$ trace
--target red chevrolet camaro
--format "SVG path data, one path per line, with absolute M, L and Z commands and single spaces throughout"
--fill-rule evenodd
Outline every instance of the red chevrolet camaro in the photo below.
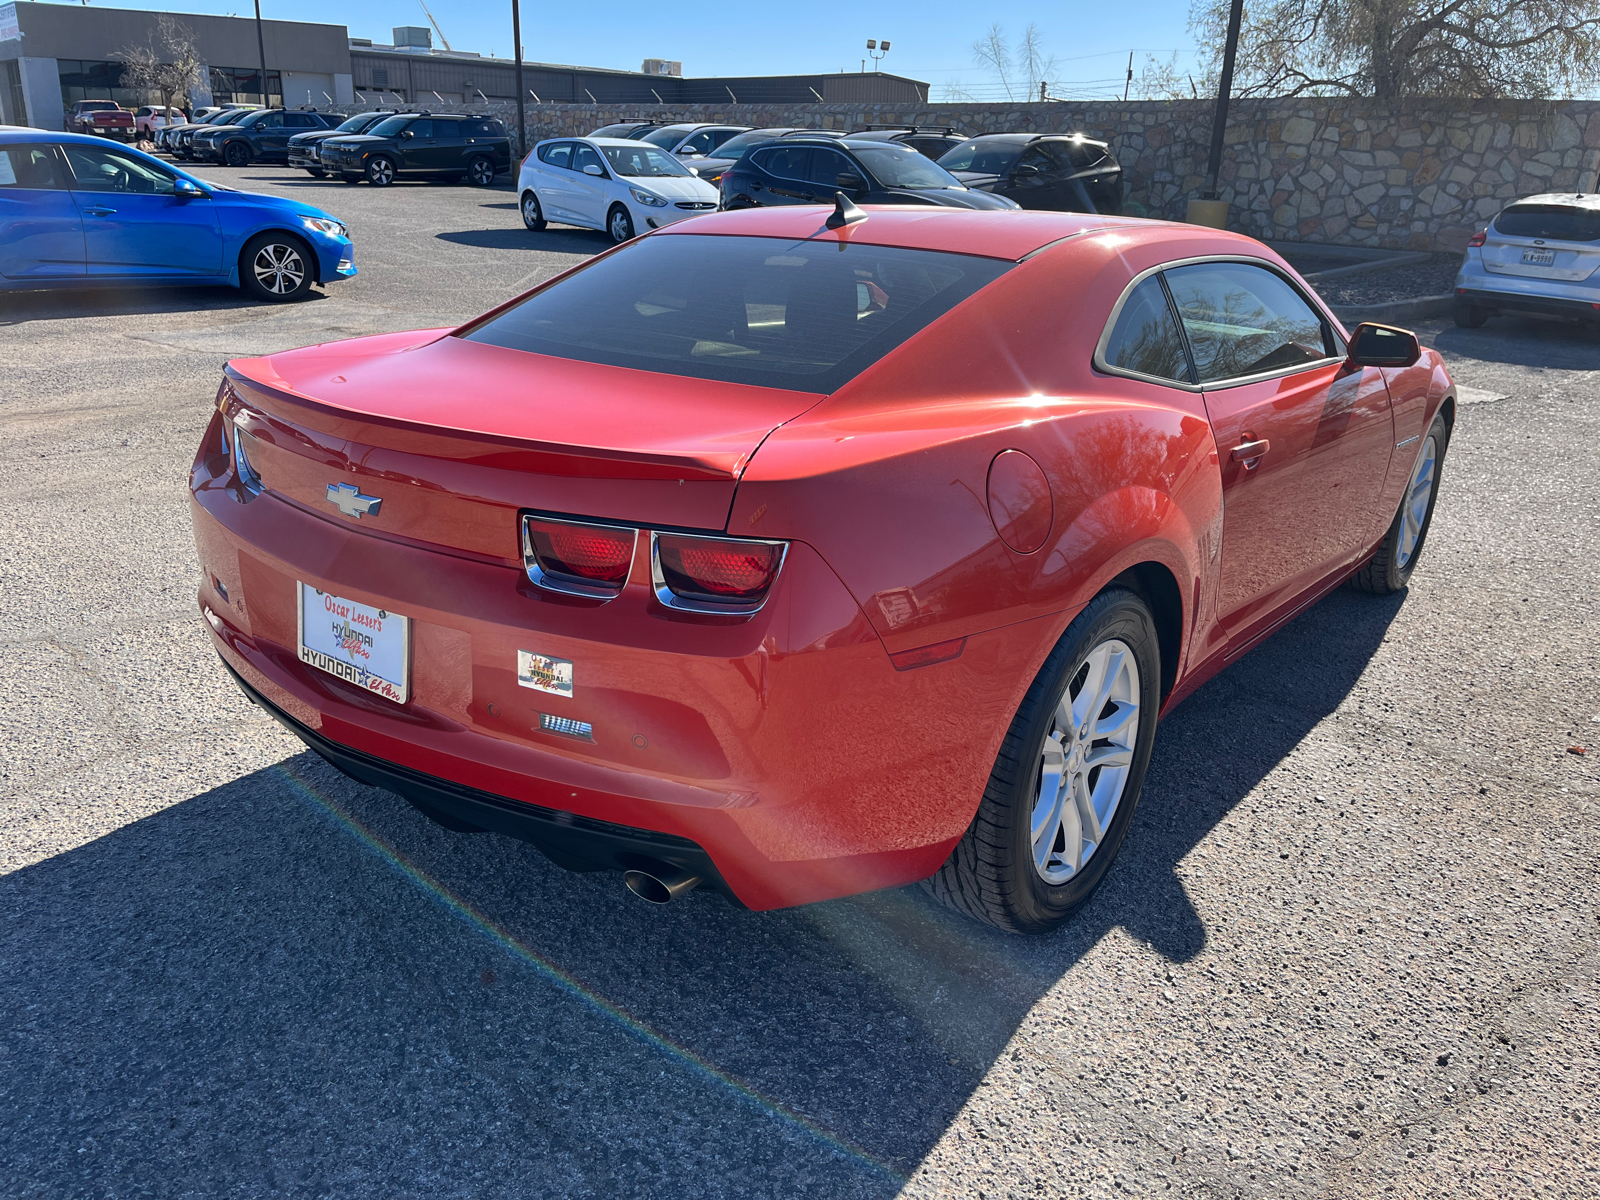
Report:
M 1454 413 L 1454 387 L 1438 356 L 1406 332 L 1368 324 L 1349 334 L 1281 258 L 1256 241 L 1199 227 L 1079 214 L 847 207 L 783 208 L 710 215 L 618 245 L 463 327 L 370 337 L 230 363 L 192 472 L 193 516 L 204 577 L 198 600 L 224 663 L 249 696 L 350 777 L 397 792 L 449 829 L 514 833 L 571 869 L 621 869 L 634 892 L 663 902 L 703 882 L 758 910 L 923 881 L 954 907 L 1007 929 L 1055 927 L 1094 891 L 1118 852 L 1141 788 L 1160 713 L 1341 581 L 1381 594 L 1404 586 L 1424 545 Z

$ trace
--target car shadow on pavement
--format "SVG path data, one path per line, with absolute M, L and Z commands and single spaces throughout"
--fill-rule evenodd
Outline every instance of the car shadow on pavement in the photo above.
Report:
M 224 286 L 70 288 L 0 293 L 0 327 L 44 320 L 89 319 L 142 314 L 197 313 L 236 309 L 282 309 L 296 305 L 313 304 L 328 298 L 327 293 L 313 290 L 291 306 L 253 299 L 237 288 Z
M 485 229 L 441 232 L 434 235 L 437 239 L 459 245 L 498 250 L 531 250 L 565 253 L 596 254 L 613 244 L 611 237 L 604 232 L 570 227 L 554 228 L 535 233 L 519 225 L 511 228 Z
M 1174 960 L 1191 959 L 1211 936 L 1180 880 L 1181 862 L 1258 782 L 1343 701 L 1382 640 L 1404 597 L 1375 598 L 1338 591 L 1183 704 L 1164 724 L 1130 840 L 1103 890 L 1069 927 L 1046 939 L 1008 936 L 954 916 L 915 887 L 781 912 L 749 913 L 707 892 L 657 910 L 627 895 L 614 874 L 568 875 L 511 838 L 445 833 L 390 794 L 351 783 L 309 753 L 250 774 L 0 880 L 0 1027 L 7 1079 L 0 1091 L 0 1148 L 18 1196 L 110 1193 L 545 1196 L 858 1196 L 888 1199 L 945 1132 L 1039 999 L 1117 927 Z
M 1600 324 L 1514 315 L 1492 319 L 1479 329 L 1471 330 L 1445 325 L 1426 341 L 1444 353 L 1484 361 L 1545 369 L 1600 370 Z

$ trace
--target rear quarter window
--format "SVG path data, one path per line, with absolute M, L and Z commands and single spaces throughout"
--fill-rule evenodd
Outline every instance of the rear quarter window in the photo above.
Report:
M 937 318 L 1004 274 L 1013 263 L 973 256 L 890 247 L 685 234 L 642 238 L 539 291 L 462 334 L 465 339 L 540 354 L 677 375 L 823 393 L 832 392 Z

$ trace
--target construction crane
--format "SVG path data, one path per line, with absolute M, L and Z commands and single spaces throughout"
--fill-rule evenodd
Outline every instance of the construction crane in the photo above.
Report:
M 424 0 L 418 0 L 420 6 L 438 35 L 443 46 L 446 51 L 451 51 L 450 44 L 432 13 L 428 8 Z

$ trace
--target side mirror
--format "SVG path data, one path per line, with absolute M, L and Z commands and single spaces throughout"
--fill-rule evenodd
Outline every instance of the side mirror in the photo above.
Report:
M 836 187 L 848 191 L 856 191 L 866 188 L 866 181 L 853 173 L 839 173 L 836 177 Z
M 696 167 L 687 167 L 688 170 L 691 175 L 699 176 L 699 169 Z
M 415 137 L 414 130 L 407 129 L 400 132 L 400 137 L 404 139 L 409 139 Z
M 1039 174 L 1039 170 L 1036 166 L 1029 164 L 1022 164 L 1015 167 L 1012 173 L 1014 178 L 1019 179 L 1025 179 L 1035 177 Z
M 588 164 L 583 169 L 583 173 L 590 176 L 599 177 L 603 176 L 604 172 L 600 166 L 593 164 Z
M 196 199 L 205 197 L 207 193 L 199 186 L 186 178 L 178 178 L 174 183 L 174 195 L 180 199 Z
M 1420 359 L 1422 351 L 1418 337 L 1412 332 L 1395 327 L 1367 322 L 1358 325 L 1350 337 L 1347 361 L 1351 367 L 1407 367 L 1413 365 Z

